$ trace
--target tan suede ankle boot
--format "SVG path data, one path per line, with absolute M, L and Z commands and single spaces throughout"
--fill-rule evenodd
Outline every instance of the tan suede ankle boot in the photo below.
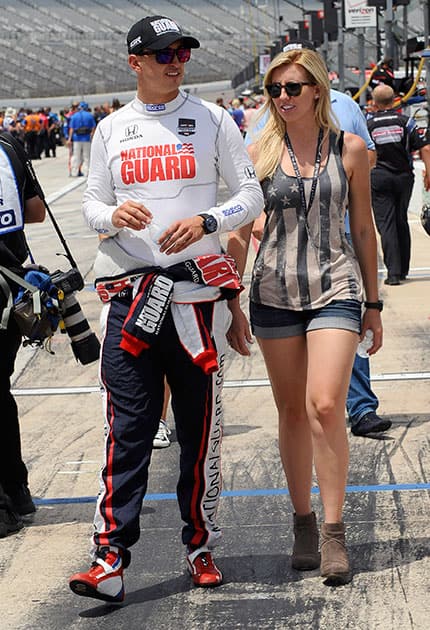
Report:
M 320 554 L 318 548 L 319 539 L 315 513 L 311 512 L 310 514 L 304 515 L 298 515 L 294 514 L 294 543 L 291 561 L 292 567 L 297 570 L 311 570 L 320 567 Z
M 323 523 L 321 529 L 321 576 L 327 579 L 324 583 L 331 586 L 335 586 L 345 584 L 351 581 L 351 571 L 345 541 L 345 527 L 343 522 L 336 523 Z

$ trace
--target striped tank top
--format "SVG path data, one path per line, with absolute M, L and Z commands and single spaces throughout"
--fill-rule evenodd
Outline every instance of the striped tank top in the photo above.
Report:
M 261 182 L 264 194 L 266 219 L 263 237 L 255 260 L 249 297 L 253 302 L 279 308 L 299 311 L 323 307 L 333 300 L 350 299 L 362 300 L 362 279 L 357 259 L 345 236 L 344 221 L 348 197 L 348 181 L 342 162 L 338 140 L 335 133 L 331 132 L 329 139 L 329 151 L 326 165 L 320 170 L 313 202 L 307 216 L 301 205 L 299 188 L 296 177 L 286 175 L 279 165 L 271 179 L 267 178 Z M 306 199 L 309 200 L 312 178 L 303 178 Z

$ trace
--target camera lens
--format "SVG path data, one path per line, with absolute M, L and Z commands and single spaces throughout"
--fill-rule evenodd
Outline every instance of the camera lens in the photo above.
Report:
M 100 343 L 95 334 L 91 329 L 74 294 L 65 295 L 62 305 L 62 315 L 66 331 L 70 338 L 73 352 L 77 360 L 85 365 L 98 359 L 100 352 Z

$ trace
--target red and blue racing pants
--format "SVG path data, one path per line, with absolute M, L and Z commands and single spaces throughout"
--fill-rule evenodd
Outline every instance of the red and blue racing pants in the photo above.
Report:
M 93 543 L 95 547 L 108 545 L 120 548 L 126 567 L 130 560 L 129 548 L 138 540 L 140 533 L 139 519 L 143 500 L 147 489 L 148 473 L 154 438 L 158 428 L 163 402 L 165 375 L 171 389 L 177 439 L 180 447 L 180 466 L 177 495 L 183 525 L 181 541 L 192 549 L 215 547 L 222 534 L 216 523 L 216 513 L 221 490 L 221 463 L 222 413 L 221 396 L 226 339 L 225 334 L 230 322 L 230 315 L 226 302 L 208 302 L 203 305 L 204 318 L 211 328 L 217 350 L 219 370 L 207 376 L 201 368 L 194 364 L 178 337 L 170 310 L 166 315 L 161 331 L 153 345 L 136 357 L 120 348 L 121 330 L 132 299 L 116 297 L 104 307 L 102 314 L 102 352 L 100 364 L 100 378 L 104 389 L 105 425 L 105 460 L 100 479 L 101 487 L 95 514 Z

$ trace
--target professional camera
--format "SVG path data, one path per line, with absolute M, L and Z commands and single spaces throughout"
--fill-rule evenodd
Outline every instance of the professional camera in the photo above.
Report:
M 56 286 L 59 291 L 61 316 L 64 323 L 64 328 L 61 328 L 62 332 L 67 332 L 71 340 L 72 350 L 76 359 L 84 365 L 95 361 L 99 358 L 100 350 L 100 343 L 94 332 L 92 332 L 90 327 L 74 294 L 75 291 L 81 290 L 84 286 L 84 281 L 78 269 L 73 268 L 65 272 L 58 270 L 51 274 L 51 281 Z
M 84 281 L 81 274 L 77 268 L 72 268 L 65 272 L 57 270 L 50 274 L 51 280 L 54 285 L 66 295 L 67 295 L 75 291 L 81 291 L 84 287 Z
M 39 268 L 50 279 L 53 286 L 57 289 L 59 306 L 58 310 L 64 322 L 65 329 L 71 340 L 72 349 L 76 359 L 85 365 L 98 359 L 100 351 L 100 344 L 96 336 L 91 330 L 75 296 L 74 292 L 84 289 L 84 282 L 76 263 L 55 218 L 46 201 L 44 193 L 35 173 L 30 160 L 18 143 L 13 143 L 12 148 L 22 158 L 26 175 L 33 184 L 37 193 L 42 201 L 51 220 L 54 228 L 64 248 L 66 257 L 72 268 L 65 272 L 57 270 L 51 275 L 47 269 Z M 41 346 L 45 338 L 50 338 L 56 329 L 57 321 L 49 327 L 45 328 L 35 341 Z M 40 310 L 33 313 L 36 320 L 40 318 Z M 10 144 L 7 140 L 5 144 Z

